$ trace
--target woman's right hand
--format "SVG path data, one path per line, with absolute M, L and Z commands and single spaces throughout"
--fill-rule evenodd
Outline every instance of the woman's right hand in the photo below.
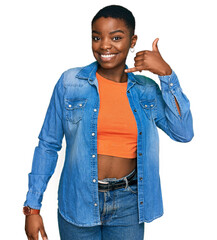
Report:
M 43 221 L 41 215 L 37 214 L 33 215 L 26 216 L 25 225 L 25 230 L 28 240 L 38 240 L 39 238 L 38 233 L 40 232 L 43 240 L 47 240 L 48 238 L 46 233 L 44 227 Z

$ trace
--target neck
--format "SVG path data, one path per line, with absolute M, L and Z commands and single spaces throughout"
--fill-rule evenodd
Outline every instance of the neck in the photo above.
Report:
M 117 82 L 121 83 L 122 82 L 126 82 L 128 77 L 127 78 L 127 73 L 124 72 L 125 67 L 125 63 L 124 65 L 120 67 L 120 66 L 117 68 L 108 69 L 102 68 L 99 64 L 97 71 L 101 76 L 107 79 Z

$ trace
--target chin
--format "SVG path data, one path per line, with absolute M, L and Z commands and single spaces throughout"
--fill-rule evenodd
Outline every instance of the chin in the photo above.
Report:
M 100 61 L 99 61 L 96 59 L 101 68 L 109 70 L 110 69 L 115 69 L 121 67 L 123 64 L 125 67 L 125 62 L 118 63 L 116 62 L 106 62 L 108 63 Z
M 108 63 L 102 62 L 97 60 L 97 61 L 101 68 L 108 69 L 112 69 L 116 67 L 117 67 L 117 65 L 113 63 Z

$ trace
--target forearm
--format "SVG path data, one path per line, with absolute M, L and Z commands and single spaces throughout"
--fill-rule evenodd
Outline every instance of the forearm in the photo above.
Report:
M 174 97 L 176 105 L 178 111 L 180 116 L 181 116 L 180 108 L 178 103 L 175 97 Z
M 42 140 L 39 140 L 39 145 L 35 148 L 31 171 L 28 175 L 28 190 L 25 203 L 24 204 L 26 207 L 27 205 L 35 209 L 39 209 L 41 208 L 41 204 L 43 197 L 43 195 L 47 187 L 47 185 L 49 181 L 55 170 L 56 165 L 58 157 L 57 153 L 55 151 L 47 150 L 50 148 L 43 146 L 42 148 Z
M 183 142 L 187 142 L 191 140 L 193 136 L 193 128 L 192 117 L 190 109 L 190 103 L 188 99 L 181 89 L 180 84 L 176 75 L 173 71 L 172 74 L 168 76 L 159 76 L 161 83 L 161 92 L 159 89 L 157 90 L 158 108 L 158 117 L 156 120 L 156 124 L 163 130 L 173 139 L 177 141 Z

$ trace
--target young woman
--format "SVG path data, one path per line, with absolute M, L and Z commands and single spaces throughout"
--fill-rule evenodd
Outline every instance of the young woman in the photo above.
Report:
M 157 126 L 177 142 L 189 142 L 193 136 L 192 118 L 189 105 L 189 101 L 182 91 L 176 74 L 164 60 L 159 52 L 157 44 L 159 39 L 154 39 L 152 51 L 141 51 L 135 54 L 135 67 L 129 69 L 126 65 L 126 60 L 129 50 L 133 50 L 138 37 L 134 34 L 135 26 L 135 21 L 131 12 L 125 8 L 115 5 L 111 5 L 100 10 L 92 20 L 92 50 L 96 61 L 87 66 L 69 69 L 62 74 L 55 87 L 39 137 L 39 143 L 35 150 L 32 166 L 32 170 L 29 176 L 29 189 L 24 206 L 24 212 L 26 216 L 25 228 L 28 239 L 38 239 L 39 231 L 43 239 L 47 239 L 40 211 L 43 194 L 54 171 L 58 157 L 57 153 L 61 148 L 63 135 L 66 139 L 66 155 L 58 190 L 58 219 L 60 236 L 62 240 L 79 239 L 102 239 L 106 240 L 117 239 L 144 239 L 144 222 L 150 222 L 163 215 L 163 208 L 159 172 L 159 144 Z M 131 72 L 147 70 L 159 76 L 161 88 L 151 79 L 142 75 L 135 75 Z

